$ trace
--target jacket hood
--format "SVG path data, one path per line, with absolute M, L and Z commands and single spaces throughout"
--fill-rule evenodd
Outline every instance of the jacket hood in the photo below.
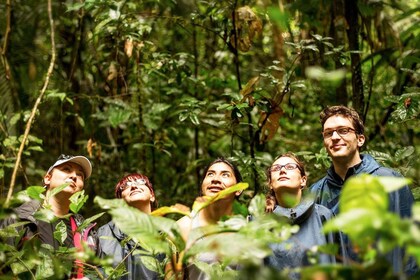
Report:
M 292 224 L 300 224 L 304 222 L 312 213 L 314 208 L 315 203 L 312 197 L 307 197 L 302 199 L 298 206 L 297 206 L 293 208 L 286 208 L 279 205 L 276 205 L 273 211 L 276 215 L 282 216 L 287 218 L 290 222 Z

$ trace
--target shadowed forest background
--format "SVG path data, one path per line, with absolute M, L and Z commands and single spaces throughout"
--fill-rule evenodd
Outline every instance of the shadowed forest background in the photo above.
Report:
M 420 27 L 417 1 L 320 0 L 304 1 L 108 1 L 96 0 L 74 1 L 53 1 L 50 10 L 47 1 L 3 0 L 0 4 L 0 141 L 0 161 L 1 197 L 5 198 L 11 187 L 14 193 L 34 185 L 41 185 L 44 173 L 61 153 L 86 155 L 93 162 L 93 173 L 85 189 L 91 202 L 96 195 L 113 199 L 115 183 L 128 172 L 142 172 L 151 179 L 160 205 L 184 204 L 191 205 L 198 193 L 201 170 L 210 160 L 220 156 L 231 157 L 239 166 L 250 189 L 243 199 L 266 190 L 265 170 L 277 155 L 289 150 L 303 156 L 309 176 L 309 185 L 324 175 L 330 163 L 322 144 L 319 113 L 325 106 L 341 104 L 352 106 L 362 115 L 366 125 L 367 142 L 364 149 L 384 165 L 394 168 L 413 181 L 412 187 L 416 200 L 420 200 L 420 122 L 419 63 Z M 88 217 L 100 211 L 93 206 L 82 210 Z M 33 108 L 36 112 L 25 135 Z

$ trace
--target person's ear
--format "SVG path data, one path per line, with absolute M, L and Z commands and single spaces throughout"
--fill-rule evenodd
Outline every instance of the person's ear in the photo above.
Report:
M 358 147 L 362 147 L 364 144 L 366 139 L 364 135 L 363 134 L 359 134 L 358 137 L 358 144 L 357 142 Z
M 238 197 L 242 194 L 242 189 L 241 191 L 237 191 L 235 192 L 235 196 Z
M 150 203 L 151 201 L 152 203 L 155 202 L 155 196 L 153 195 L 151 195 L 150 199 Z
M 44 185 L 49 186 L 49 185 L 51 181 L 51 177 L 52 177 L 51 173 L 49 173 L 45 175 L 43 180 L 44 184 Z
M 301 179 L 301 189 L 304 189 L 306 186 L 307 180 L 307 176 L 302 176 Z

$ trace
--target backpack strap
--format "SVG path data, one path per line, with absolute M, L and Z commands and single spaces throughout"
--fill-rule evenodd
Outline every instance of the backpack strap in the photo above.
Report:
M 77 231 L 77 225 L 75 220 L 73 216 L 70 216 L 71 227 L 73 234 L 73 241 L 77 251 L 83 251 L 83 247 L 81 241 L 81 233 Z M 76 278 L 78 279 L 83 278 L 83 266 L 81 261 L 77 259 L 75 261 L 76 274 Z

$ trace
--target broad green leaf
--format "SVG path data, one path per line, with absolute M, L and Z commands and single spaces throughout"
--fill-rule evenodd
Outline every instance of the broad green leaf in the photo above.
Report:
M 396 161 L 400 161 L 409 157 L 415 152 L 415 148 L 412 146 L 408 146 L 401 149 L 397 150 L 396 154 L 395 152 Z
M 67 228 L 66 224 L 62 221 L 61 221 L 56 225 L 55 230 L 53 234 L 55 239 L 59 241 L 61 245 L 62 244 L 63 244 L 67 237 Z
M 56 194 L 60 192 L 68 186 L 71 184 L 69 183 L 65 183 L 55 188 L 51 189 L 49 193 L 49 197 L 47 198 L 55 196 Z M 47 200 L 48 202 L 48 199 Z
M 80 231 L 84 229 L 94 221 L 99 218 L 103 215 L 105 214 L 105 212 L 101 212 L 101 213 L 95 215 L 91 217 L 85 219 L 82 224 L 78 227 L 78 231 Z
M 256 218 L 266 214 L 265 213 L 266 199 L 264 195 L 265 194 L 258 194 L 252 199 L 249 206 L 249 210 L 251 215 Z
M 99 196 L 97 196 L 94 198 L 94 202 L 99 205 L 102 209 L 109 209 L 121 207 L 126 207 L 127 205 L 125 201 L 121 199 L 105 199 Z
M 78 213 L 88 199 L 88 195 L 84 195 L 84 190 L 77 192 L 72 195 L 69 200 L 70 200 L 70 210 L 74 213 Z
M 374 209 L 377 211 L 387 211 L 388 207 L 388 196 L 383 186 L 378 179 L 379 177 L 366 174 L 361 175 L 352 177 L 344 184 L 342 192 L 340 196 L 340 205 L 339 203 L 340 212 L 343 213 L 350 212 L 358 208 L 363 209 Z
M 50 223 L 56 220 L 57 218 L 52 210 L 43 208 L 41 208 L 41 209 L 34 213 L 34 217 L 39 220 L 46 221 L 44 222 Z
M 420 203 L 418 202 L 414 204 L 412 210 L 413 220 L 417 222 L 420 222 Z
M 259 242 L 257 239 L 251 239 L 245 235 L 233 232 L 222 232 L 211 235 L 206 235 L 206 237 L 199 240 L 188 250 L 186 257 L 189 255 L 196 255 L 205 252 L 211 253 L 223 258 L 226 263 L 250 263 L 259 264 L 261 259 L 269 255 L 271 251 L 268 246 Z
M 211 204 L 232 194 L 238 191 L 242 191 L 248 188 L 249 184 L 247 183 L 241 182 L 219 192 L 215 195 L 211 197 L 206 197 L 208 196 L 201 197 L 196 200 L 193 205 L 191 215 L 192 217 L 196 215 L 199 211 Z
M 43 187 L 39 186 L 29 186 L 25 191 L 26 193 L 30 198 L 40 200 L 44 198 L 44 197 L 43 193 L 47 190 Z
M 132 207 L 127 206 L 122 208 L 112 209 L 109 211 L 112 216 L 115 223 L 122 231 L 140 243 L 142 247 L 149 251 L 164 252 L 168 252 L 168 244 L 161 241 L 163 237 L 159 233 L 156 227 L 154 226 L 150 215 L 142 212 L 137 209 Z
M 386 192 L 392 192 L 397 190 L 412 183 L 412 180 L 408 178 L 398 177 L 394 177 L 388 176 L 390 177 L 384 176 L 378 176 L 376 178 L 381 185 L 382 185 Z
M 168 214 L 180 214 L 185 216 L 190 214 L 190 212 L 186 206 L 180 207 L 177 203 L 177 205 L 161 207 L 155 210 L 150 214 L 153 216 L 164 216 Z
M 131 116 L 131 112 L 129 110 L 125 110 L 121 108 L 117 108 L 111 107 L 108 111 L 108 120 L 111 126 L 115 128 L 129 120 Z

